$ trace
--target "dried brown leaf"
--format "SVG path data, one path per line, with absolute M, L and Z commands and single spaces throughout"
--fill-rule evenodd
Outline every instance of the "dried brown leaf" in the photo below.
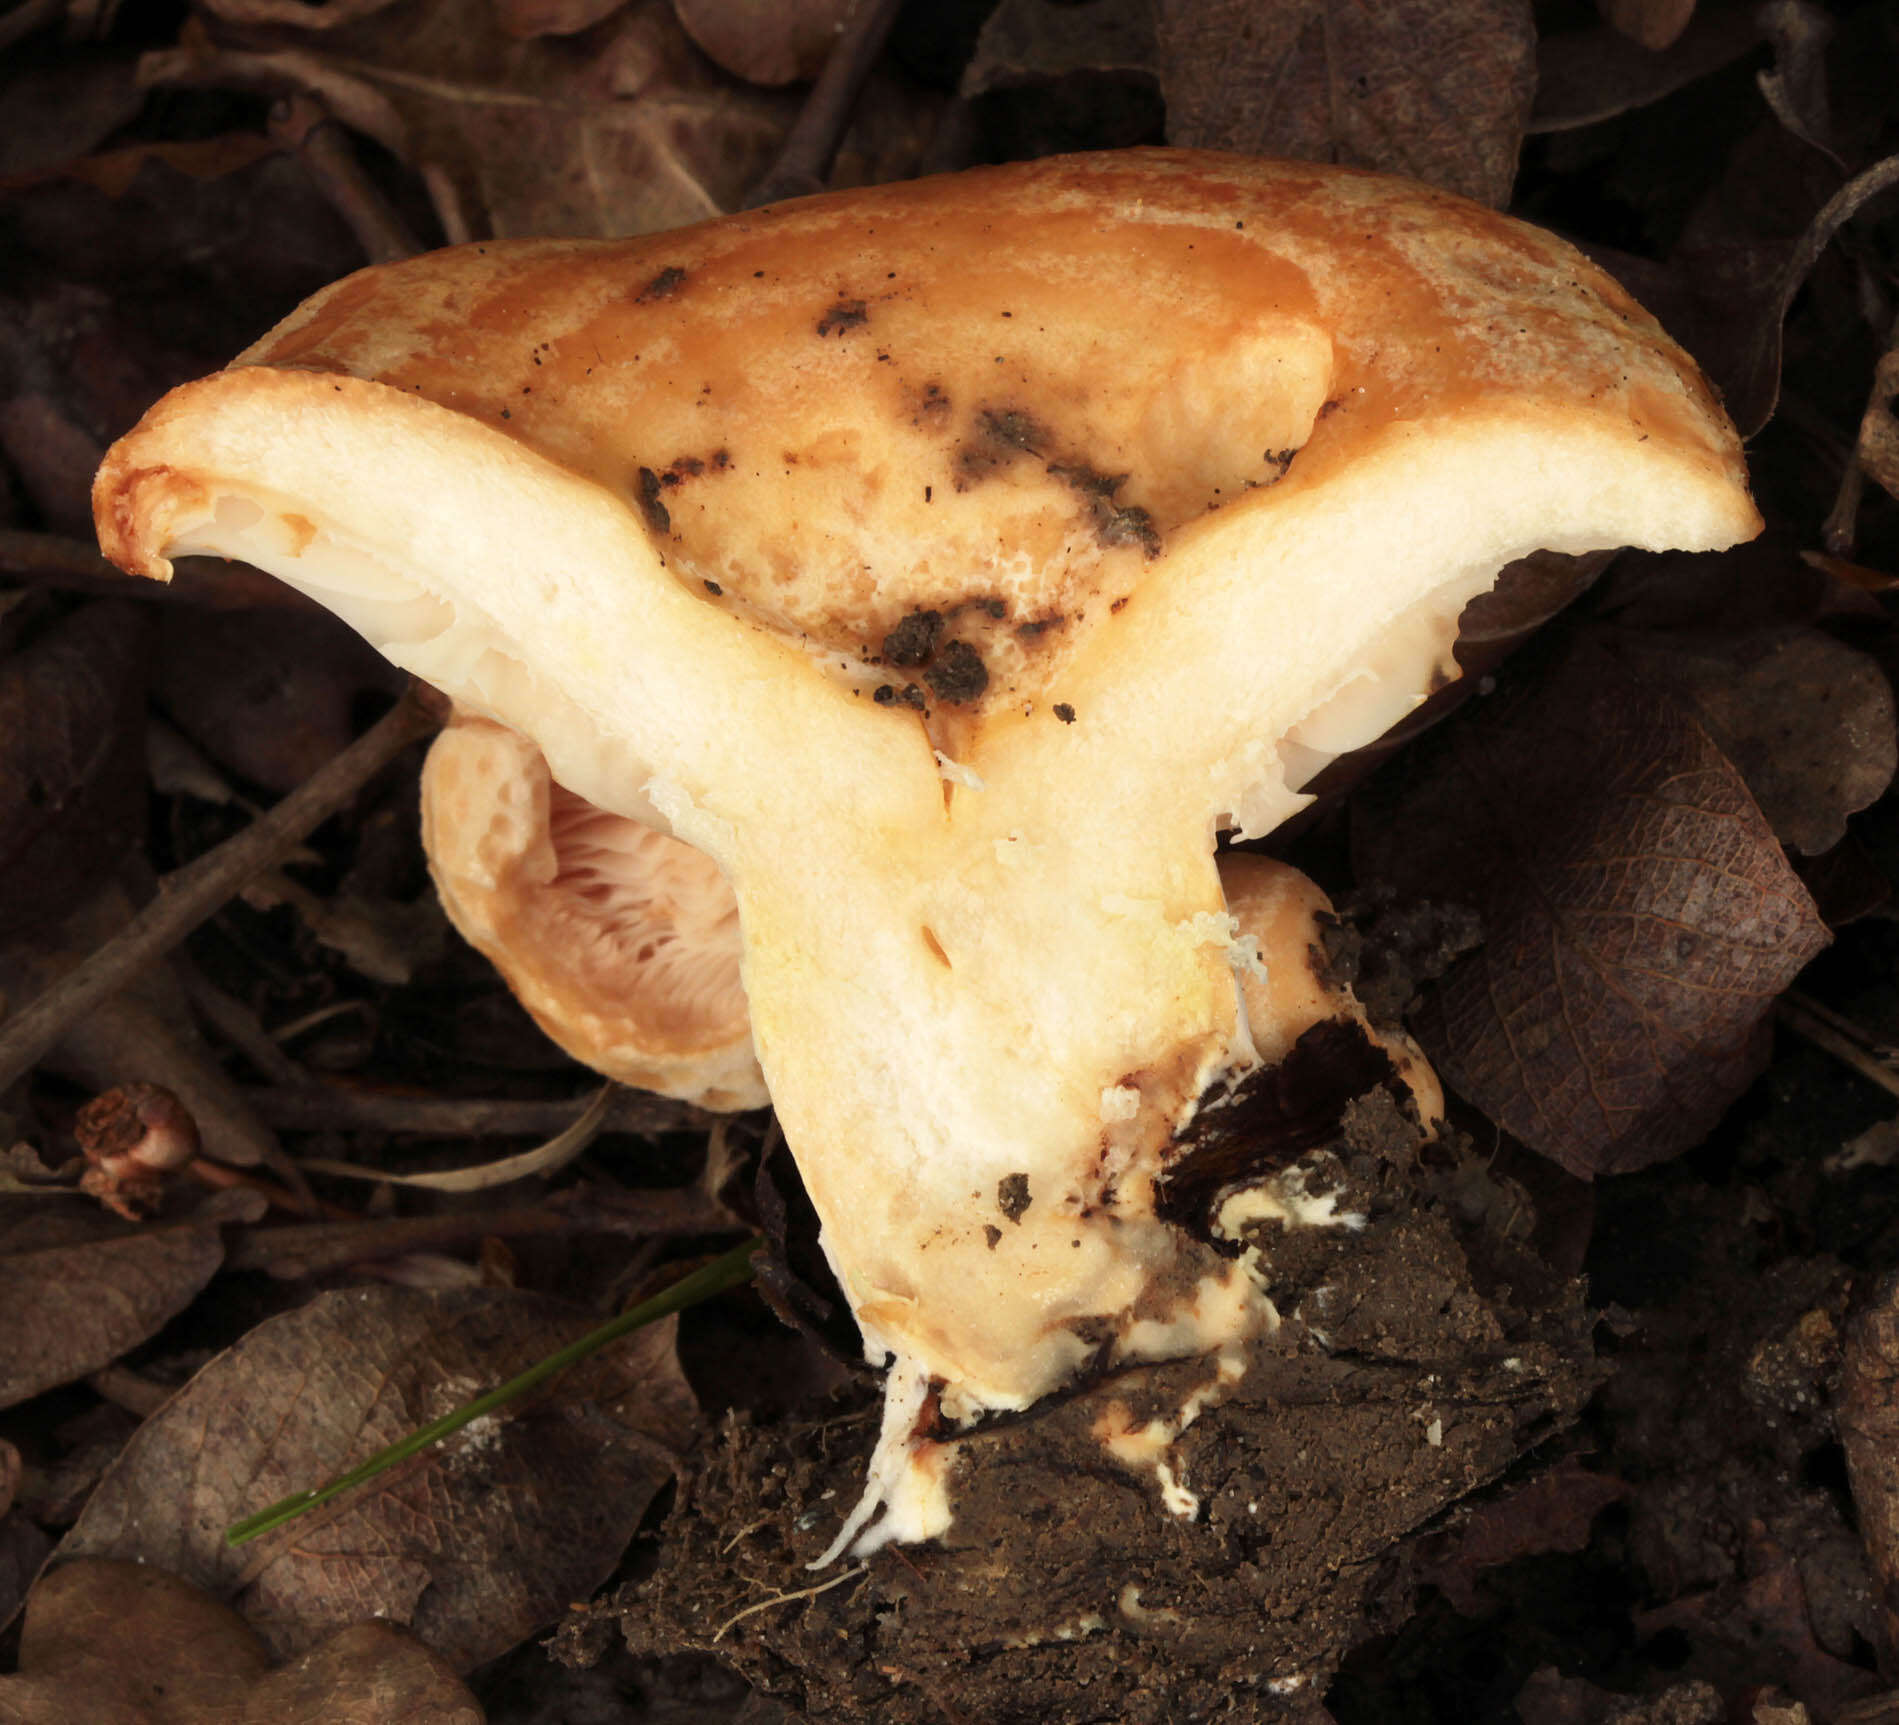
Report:
M 1899 397 L 1899 345 L 1888 349 L 1881 357 L 1875 369 L 1873 385 L 1858 435 L 1857 458 L 1864 471 L 1891 496 L 1899 500 L 1899 417 L 1894 414 L 1894 400 Z
M 142 744 L 143 680 L 147 615 L 134 603 L 103 601 L 86 606 L 50 626 L 21 651 L 0 663 L 0 939 L 60 920 L 91 892 L 142 836 L 145 808 Z
M 1650 52 L 1660 52 L 1675 42 L 1687 27 L 1695 12 L 1695 0 L 1597 0 L 1597 10 L 1606 23 Z
M 449 235 L 627 235 L 682 225 L 733 209 L 769 163 L 797 108 L 795 97 L 770 95 L 726 77 L 699 55 L 664 0 L 638 0 L 580 37 L 513 40 L 498 25 L 489 0 L 415 0 L 326 32 L 306 45 L 264 51 L 194 39 L 145 59 L 147 81 L 305 92 L 409 162 L 430 184 Z
M 1846 838 L 1846 819 L 1884 795 L 1899 761 L 1890 682 L 1875 660 L 1814 627 L 1796 623 L 1716 637 L 1620 635 L 1615 650 L 1646 677 L 1680 696 L 1740 774 L 1782 844 L 1813 858 Z
M 89 1200 L 16 1196 L 0 1198 L 0 1350 L 0 1407 L 11 1405 L 100 1368 L 148 1337 L 191 1302 L 222 1262 L 221 1222 L 257 1219 L 264 1205 L 254 1192 L 225 1192 L 185 1219 L 132 1226 L 107 1218 Z
M 0 77 L 0 110 L 8 119 L 0 134 L 0 182 L 48 171 L 90 150 L 137 115 L 142 102 L 131 64 L 124 60 L 89 57 L 25 60 Z
M 394 4 L 396 0 L 327 0 L 315 5 L 308 0 L 199 0 L 205 11 L 227 22 L 241 25 L 274 26 L 317 31 L 334 31 L 373 15 Z
M 1478 1506 L 1460 1527 L 1432 1540 L 1424 1572 L 1427 1579 L 1441 1588 L 1459 1611 L 1468 1616 L 1481 1615 L 1476 1581 L 1483 1570 L 1523 1557 L 1552 1552 L 1577 1552 L 1587 1548 L 1594 1519 L 1603 1509 L 1630 1496 L 1630 1486 L 1616 1475 L 1591 1472 L 1573 1455 L 1502 1496 Z
M 16 1510 L 0 1516 L 0 1626 L 9 1625 L 26 1598 L 33 1581 L 54 1545 L 52 1540 L 24 1511 Z
M 1756 434 L 1772 416 L 1779 398 L 1784 323 L 1796 295 L 1841 228 L 1873 200 L 1899 185 L 1899 155 L 1891 155 L 1873 164 L 1845 184 L 1816 212 L 1797 242 L 1777 254 L 1772 267 L 1761 266 L 1758 247 L 1743 244 L 1733 249 L 1738 265 L 1726 315 L 1705 341 L 1689 343 L 1724 395 L 1729 413 L 1744 437 Z M 1705 290 L 1719 290 L 1725 256 L 1720 245 L 1709 245 L 1677 259 L 1677 265 L 1701 278 Z
M 1652 51 L 1612 27 L 1551 32 L 1537 43 L 1537 89 L 1528 129 L 1532 134 L 1571 130 L 1644 107 L 1705 76 L 1750 51 L 1763 35 L 1754 0 L 1713 0 L 1698 7 L 1682 34 L 1661 52 Z
M 224 1544 L 224 1527 L 287 1493 L 319 1483 L 573 1341 L 593 1320 L 569 1307 L 504 1289 L 435 1293 L 383 1286 L 330 1294 L 255 1329 L 207 1367 L 136 1435 L 101 1483 L 61 1550 L 66 1555 L 132 1557 L 167 1568 L 229 1600 L 281 1658 L 301 1654 L 342 1626 L 372 1615 L 409 1627 L 459 1670 L 497 1656 L 596 1586 L 609 1574 L 691 1430 L 695 1405 L 675 1359 L 672 1321 L 646 1328 L 574 1369 L 542 1398 L 483 1419 L 354 1492 L 237 1551 Z
M 778 86 L 816 78 L 858 0 L 671 0 L 678 20 L 699 47 L 726 71 L 757 85 Z
M 1767 0 L 1759 14 L 1774 46 L 1775 65 L 1757 75 L 1758 84 L 1776 118 L 1797 138 L 1827 155 L 1844 171 L 1846 164 L 1839 154 L 1831 115 L 1826 58 L 1835 25 L 1821 7 L 1810 0 Z
M 498 27 L 507 35 L 519 39 L 543 35 L 570 35 L 591 27 L 619 10 L 628 0 L 492 0 Z
M 0 182 L 0 189 L 12 189 L 57 177 L 86 183 L 114 198 L 127 194 L 149 162 L 161 164 L 197 180 L 218 179 L 278 153 L 279 145 L 262 133 L 239 132 L 198 139 L 144 141 L 68 159 L 33 174 L 22 173 Z
M 1758 1070 L 1761 1026 L 1774 998 L 1828 937 L 1737 772 L 1678 703 L 1635 678 L 1601 645 L 1582 639 L 1554 664 L 1517 665 L 1493 697 L 1469 706 L 1405 757 L 1404 771 L 1371 784 L 1357 806 L 1353 842 L 1361 877 L 1415 896 L 1472 904 L 1482 918 L 1487 940 L 1431 989 L 1413 1027 L 1446 1080 L 1505 1129 L 1583 1178 L 1647 1165 L 1697 1143 Z
M 304 1656 L 274 1671 L 268 1650 L 237 1614 L 187 1583 L 147 1565 L 84 1559 L 57 1567 L 37 1582 L 28 1601 L 16 1676 L 0 1677 L 0 1725 L 267 1725 L 481 1725 L 482 1709 L 442 1661 L 395 1627 L 366 1622 L 341 1630 Z
M 1401 173 L 1500 206 L 1508 201 L 1535 88 L 1535 30 L 1526 0 L 1159 0 L 1159 70 L 1170 143 L 1341 162 Z
M 1811 626 L 1765 628 L 1711 640 L 1630 636 L 1619 638 L 1615 650 L 1648 678 L 1681 696 L 1744 781 L 1781 842 L 1811 857 L 1827 851 L 1844 839 L 1848 817 L 1882 796 L 1899 763 L 1892 687 L 1874 659 Z

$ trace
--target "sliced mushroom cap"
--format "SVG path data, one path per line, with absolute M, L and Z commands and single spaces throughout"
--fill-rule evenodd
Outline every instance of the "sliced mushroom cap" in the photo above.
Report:
M 95 492 L 102 544 L 127 569 L 162 577 L 186 550 L 247 557 L 332 605 L 398 662 L 537 742 L 557 782 L 607 810 L 660 822 L 715 859 L 741 904 L 745 980 L 760 1063 L 871 1355 L 893 1358 L 890 1447 L 932 1383 L 946 1418 L 1028 1405 L 1100 1354 L 1104 1324 L 1130 1353 L 1192 1352 L 1271 1309 L 1154 1212 L 1155 1179 L 1202 1094 L 1252 1060 L 1213 849 L 1217 830 L 1270 831 L 1326 759 L 1373 738 L 1447 675 L 1456 618 L 1501 566 L 1538 548 L 1721 547 L 1758 531 L 1736 437 L 1692 363 L 1612 280 L 1559 240 L 1448 195 L 1350 170 L 1179 151 L 1059 158 L 817 198 L 635 241 L 490 243 L 361 273 L 320 294 L 222 374 L 175 391 L 111 452 Z
M 460 933 L 493 962 L 546 1033 L 575 1058 L 619 1081 L 720 1111 L 762 1107 L 769 1101 L 753 1048 L 740 971 L 738 909 L 730 887 L 711 858 L 655 828 L 599 808 L 553 782 L 540 751 L 520 734 L 490 721 L 459 715 L 432 745 L 422 779 L 423 837 L 441 900 Z

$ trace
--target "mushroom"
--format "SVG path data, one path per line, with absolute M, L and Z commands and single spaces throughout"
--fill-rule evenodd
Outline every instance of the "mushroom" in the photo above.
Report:
M 523 735 L 495 722 L 458 714 L 432 745 L 422 775 L 423 838 L 440 900 L 463 937 L 491 960 L 548 1035 L 574 1057 L 616 1080 L 721 1111 L 761 1107 L 769 1100 L 753 1049 L 742 984 L 737 904 L 718 867 L 703 853 L 655 828 L 583 800 L 553 780 L 538 749 Z
M 735 891 L 757 1057 L 871 1360 L 891 1367 L 870 1489 L 838 1538 L 869 1546 L 942 1528 L 941 1456 L 916 1434 L 1031 1405 L 1093 1363 L 1209 1352 L 1275 1320 L 1244 1268 L 1155 1213 L 1156 1187 L 1183 1126 L 1257 1067 L 1259 1039 L 1240 986 L 1252 955 L 1225 906 L 1215 840 L 1270 833 L 1328 760 L 1377 736 L 1457 670 L 1449 651 L 1464 604 L 1533 549 L 1720 548 L 1759 531 L 1735 435 L 1691 362 L 1611 279 L 1555 238 L 1436 190 L 1342 168 L 1150 149 L 1039 161 L 804 200 L 640 240 L 492 242 L 361 272 L 318 294 L 222 373 L 175 390 L 109 453 L 94 494 L 102 545 L 127 570 L 160 578 L 186 552 L 245 557 L 333 607 L 395 661 L 533 742 L 568 792 L 703 850 Z

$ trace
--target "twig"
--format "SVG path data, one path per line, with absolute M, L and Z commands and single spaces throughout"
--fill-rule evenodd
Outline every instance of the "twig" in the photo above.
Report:
M 247 1005 L 210 983 L 195 966 L 187 962 L 175 966 L 195 1010 L 202 1020 L 274 1085 L 300 1089 L 312 1083 L 309 1072 L 281 1049 Z
M 466 1211 L 428 1216 L 292 1224 L 229 1229 L 223 1267 L 232 1270 L 261 1270 L 282 1281 L 324 1274 L 349 1266 L 415 1252 L 451 1248 L 485 1237 L 505 1238 L 546 1236 L 584 1232 L 589 1226 L 547 1207 Z
M 115 937 L 14 1016 L 0 1031 L 0 1092 L 27 1074 L 75 1022 L 125 985 L 214 914 L 249 880 L 351 799 L 378 772 L 407 747 L 440 724 L 432 698 L 412 690 L 369 731 L 256 822 L 221 845 L 163 879 L 158 896 Z
M 61 535 L 0 528 L 0 578 L 13 583 L 147 602 L 223 610 L 265 605 L 288 609 L 312 609 L 314 604 L 292 589 L 247 566 L 212 558 L 188 557 L 175 560 L 173 580 L 167 583 L 131 580 L 84 541 Z
M 736 1613 L 720 1626 L 711 1639 L 714 1645 L 731 1629 L 744 1619 L 778 1605 L 812 1597 L 863 1575 L 868 1571 L 869 1565 L 865 1563 L 823 1582 L 803 1589 L 780 1593 L 746 1607 Z
M 1778 1017 L 1790 1030 L 1831 1055 L 1888 1093 L 1899 1095 L 1899 1073 L 1873 1050 L 1878 1046 L 1863 1030 L 1806 997 L 1792 993 L 1782 998 L 1778 1008 Z
M 418 255 L 424 248 L 417 237 L 363 168 L 349 134 L 317 100 L 298 92 L 274 107 L 268 120 L 271 138 L 298 157 L 317 189 L 348 225 L 371 264 L 382 264 Z
M 142 1420 L 150 1417 L 172 1397 L 175 1388 L 154 1382 L 122 1366 L 114 1364 L 103 1368 L 87 1377 L 87 1384 L 105 1400 L 131 1413 Z
M 215 1190 L 242 1188 L 258 1192 L 274 1207 L 299 1216 L 326 1215 L 338 1220 L 356 1220 L 356 1212 L 318 1200 L 305 1186 L 301 1190 L 289 1184 L 280 1184 L 206 1157 L 197 1157 L 189 1164 L 187 1172 L 202 1184 Z M 300 1183 L 304 1177 L 293 1166 L 289 1173 Z
M 883 48 L 901 6 L 901 0 L 858 0 L 774 163 L 743 204 L 749 209 L 822 191 L 860 93 Z
M 456 1192 L 482 1190 L 519 1179 L 548 1176 L 567 1166 L 584 1152 L 600 1131 L 610 1109 L 615 1087 L 610 1084 L 603 1086 L 579 1117 L 557 1134 L 534 1149 L 483 1164 L 453 1169 L 404 1174 L 348 1162 L 318 1158 L 302 1159 L 300 1167 L 309 1174 Z
M 303 1088 L 247 1089 L 244 1094 L 258 1116 L 276 1129 L 294 1131 L 355 1130 L 446 1138 L 507 1137 L 545 1138 L 570 1126 L 587 1106 L 587 1097 L 571 1101 L 537 1101 L 419 1097 L 351 1090 L 336 1086 L 307 1086 Z M 642 1092 L 617 1090 L 602 1131 L 639 1136 L 702 1128 L 707 1119 L 689 1105 Z

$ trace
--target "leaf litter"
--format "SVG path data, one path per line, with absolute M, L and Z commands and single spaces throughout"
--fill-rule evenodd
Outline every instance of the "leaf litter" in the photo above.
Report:
M 1489 692 L 1290 842 L 1347 907 L 1338 949 L 1441 1057 L 1464 1131 L 1424 1149 L 1365 1097 L 1346 1108 L 1340 1168 L 1382 1215 L 1357 1260 L 1275 1247 L 1276 1301 L 1333 1350 L 1260 1363 L 1271 1416 L 1202 1421 L 1192 1459 L 1222 1541 L 1141 1551 L 1142 1596 L 1098 1591 L 1097 1530 L 1149 1528 L 1113 1481 L 1073 1517 L 1054 1426 L 984 1436 L 1016 1490 L 972 1507 L 970 1545 L 888 1554 L 821 1591 L 796 1566 L 853 1480 L 861 1429 L 836 1364 L 739 1295 L 431 1458 L 232 1565 L 221 1523 L 316 1478 L 612 1308 L 655 1260 L 755 1221 L 743 1184 L 703 1171 L 706 1122 L 668 1104 L 621 1099 L 591 1144 L 507 1161 L 572 1121 L 579 1082 L 467 953 L 404 947 L 402 912 L 428 913 L 411 815 L 414 734 L 338 785 L 294 859 L 247 902 L 221 863 L 192 919 L 139 912 L 151 876 L 185 872 L 360 731 L 390 693 L 247 570 L 187 565 L 173 593 L 125 589 L 81 543 L 89 462 L 163 387 L 221 363 L 318 284 L 389 248 L 511 232 L 632 232 L 739 206 L 777 158 L 804 95 L 744 83 L 775 75 L 761 35 L 709 62 L 663 3 L 211 0 L 169 40 L 83 6 L 23 8 L 0 134 L 0 240 L 20 269 L 0 306 L 0 689 L 70 630 L 140 641 L 162 703 L 228 794 L 144 784 L 138 680 L 98 661 L 16 706 L 24 799 L 0 826 L 0 915 L 80 974 L 103 1036 L 70 1004 L 36 1022 L 17 958 L 5 978 L 0 1360 L 20 1393 L 0 1443 L 18 1493 L 0 1515 L 0 1613 L 23 1596 L 55 1530 L 146 1565 L 50 1569 L 0 1700 L 37 1725 L 55 1692 L 109 1718 L 299 1716 L 230 1606 L 321 1677 L 327 1719 L 383 1719 L 399 1693 L 472 1720 L 466 1693 L 387 1629 L 342 1627 L 387 1609 L 462 1666 L 505 1650 L 606 1578 L 683 1466 L 675 1512 L 622 1585 L 558 1638 L 596 1673 L 535 1667 L 533 1706 L 495 1685 L 492 1718 L 538 1718 L 604 1671 L 632 1719 L 667 1717 L 708 1647 L 812 1717 L 1139 1717 L 1157 1693 L 1229 1706 L 1263 1633 L 1303 1679 L 1274 1702 L 1292 1718 L 1367 1725 L 1423 1704 L 1445 1719 L 1859 1718 L 1899 1656 L 1874 1594 L 1891 1576 L 1891 1487 L 1876 1463 L 1880 1331 L 1846 1324 L 1840 1290 L 1857 1276 L 1876 1312 L 1899 1249 L 1899 1168 L 1842 1150 L 1888 1124 L 1899 1017 L 1887 910 L 1899 872 L 1887 611 L 1899 558 L 1892 449 L 1894 46 L 1876 8 L 1606 0 L 1602 7 L 1047 4 L 902 10 L 875 69 L 834 97 L 800 170 L 845 183 L 1031 150 L 1160 140 L 1283 150 L 1416 172 L 1569 231 L 1623 272 L 1728 390 L 1780 548 L 1699 561 L 1624 557 L 1589 598 L 1594 631 L 1535 649 L 1571 668 L 1536 695 L 1501 657 L 1524 630 L 1472 615 Z M 152 1061 L 169 1028 L 191 1030 L 183 1071 L 219 1073 L 253 1124 L 226 1133 L 208 1087 L 193 1096 L 205 1151 L 132 1226 L 71 1195 L 80 1106 Z M 776 1302 L 808 1327 L 836 1300 L 781 1156 L 770 1201 Z M 196 1623 L 227 1669 L 156 1714 L 138 1683 Z M 998 1552 L 1020 1619 L 1101 1616 L 1079 1640 L 1000 1648 L 968 1601 L 996 1610 Z M 158 1413 L 116 1405 L 102 1367 L 215 1359 Z M 381 1197 L 314 1170 L 335 1163 L 465 1185 L 521 1173 L 504 1206 L 384 1180 Z M 71 916 L 104 891 L 128 894 L 143 946 Z M 1407 797 L 1436 816 L 1441 843 L 1409 846 L 1379 829 Z M 1453 961 L 1452 925 L 1452 899 L 1478 904 L 1483 944 Z M 1597 1600 L 1613 1644 L 1562 1639 L 1582 1598 Z M 728 1689 L 707 1716 L 765 1718 L 773 1704 Z M 209 602 L 234 614 L 222 645 L 185 617 Z M 1776 1045 L 1769 1014 L 1796 970 L 1802 990 Z M 80 1658 L 61 1623 L 114 1623 Z M 435 1294 L 378 1280 L 427 1273 L 461 1285 Z M 194 1211 L 195 1181 L 238 1182 Z
M 58 1555 L 138 1561 L 170 1571 L 234 1605 L 280 1659 L 302 1654 L 327 1635 L 370 1617 L 410 1627 L 457 1669 L 466 1670 L 505 1651 L 608 1576 L 691 1433 L 695 1404 L 674 1358 L 673 1324 L 653 1325 L 577 1367 L 538 1400 L 485 1419 L 342 1501 L 238 1550 L 225 1543 L 225 1528 L 253 1510 L 347 1468 L 572 1340 L 590 1324 L 569 1309 L 524 1293 L 487 1289 L 431 1294 L 393 1286 L 332 1291 L 250 1331 L 144 1425 L 101 1481 Z

